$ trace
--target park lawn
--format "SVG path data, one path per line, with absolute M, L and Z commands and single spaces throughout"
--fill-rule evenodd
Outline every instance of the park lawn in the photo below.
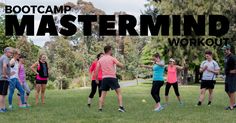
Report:
M 224 91 L 223 85 L 216 85 L 215 93 L 215 97 L 211 108 L 206 105 L 207 101 L 200 107 L 195 107 L 199 93 L 199 86 L 184 86 L 180 87 L 180 94 L 182 95 L 184 102 L 184 106 L 180 106 L 177 101 L 173 92 L 173 88 L 171 88 L 170 95 L 170 105 L 160 112 L 153 112 L 152 110 L 154 103 L 153 99 L 150 95 L 150 90 L 151 84 L 142 84 L 135 87 L 130 87 L 122 88 L 123 94 L 124 104 L 127 111 L 126 113 L 119 113 L 118 110 L 117 101 L 115 97 L 115 93 L 113 91 L 109 93 L 105 103 L 104 111 L 101 113 L 98 112 L 97 95 L 91 108 L 88 108 L 86 103 L 87 101 L 87 97 L 89 93 L 89 89 L 66 90 L 62 91 L 54 90 L 48 90 L 46 96 L 46 104 L 44 105 L 33 106 L 28 109 L 22 109 L 16 108 L 12 111 L 0 115 L 0 123 L 69 123 L 158 123 L 212 123 L 221 123 L 225 122 L 230 123 L 236 123 L 236 110 L 232 111 L 225 111 L 224 108 L 228 103 L 228 99 Z M 161 96 L 162 102 L 164 98 L 164 86 L 161 91 L 162 98 Z M 34 104 L 33 93 L 30 97 L 30 103 Z M 143 99 L 145 99 L 146 103 L 142 102 Z M 16 103 L 16 100 L 13 101 Z

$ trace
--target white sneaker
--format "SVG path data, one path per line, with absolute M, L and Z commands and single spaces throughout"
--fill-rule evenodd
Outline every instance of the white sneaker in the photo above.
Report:
M 88 98 L 88 104 L 91 104 L 92 102 L 92 98 Z
M 159 112 L 165 108 L 161 106 L 158 108 L 154 109 L 155 112 Z
M 10 104 L 8 108 L 10 109 L 8 110 L 10 110 L 14 109 L 13 108 L 12 104 L 11 106 Z

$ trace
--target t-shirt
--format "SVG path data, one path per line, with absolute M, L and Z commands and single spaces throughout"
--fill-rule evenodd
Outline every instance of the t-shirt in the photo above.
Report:
M 0 58 L 0 80 L 7 80 L 4 78 L 2 78 L 3 72 L 3 64 L 7 64 L 7 69 L 6 73 L 9 78 L 10 76 L 10 66 L 9 59 L 6 55 L 2 55 Z
M 200 66 L 203 70 L 204 69 L 206 65 L 207 67 L 207 69 L 203 72 L 202 76 L 202 80 L 215 80 L 216 79 L 216 75 L 214 73 L 207 71 L 210 70 L 215 70 L 213 71 L 217 70 L 221 69 L 220 68 L 218 64 L 215 60 L 211 60 L 211 61 L 206 60 L 202 62 Z
M 235 56 L 231 54 L 225 57 L 225 75 L 229 75 L 231 70 L 232 70 L 236 69 L 236 56 Z
M 96 80 L 96 77 L 94 73 L 96 69 L 97 64 L 97 60 L 95 60 L 90 67 L 89 71 L 92 75 L 93 72 L 92 80 Z M 103 70 L 99 69 L 98 76 L 98 80 L 102 80 L 102 71 Z
M 176 83 L 177 81 L 177 70 L 175 65 L 171 67 L 172 66 L 168 65 L 167 72 L 167 82 L 173 84 L 171 83 Z
M 17 60 L 16 60 L 13 67 L 11 67 L 11 72 L 14 72 L 14 74 L 10 76 L 11 79 L 16 78 L 18 78 L 19 73 L 18 75 L 19 71 L 19 64 Z
M 153 67 L 153 81 L 164 81 L 164 66 L 159 66 L 161 65 L 154 64 Z
M 102 78 L 116 78 L 116 65 L 119 61 L 115 58 L 109 55 L 104 55 L 104 56 L 100 58 L 98 62 L 100 65 L 102 72 Z

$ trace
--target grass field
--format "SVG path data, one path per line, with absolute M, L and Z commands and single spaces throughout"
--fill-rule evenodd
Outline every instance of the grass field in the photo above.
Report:
M 211 108 L 206 105 L 207 101 L 200 107 L 195 107 L 199 94 L 199 86 L 188 86 L 180 87 L 180 94 L 182 95 L 184 102 L 184 106 L 180 106 L 177 101 L 174 94 L 173 89 L 171 89 L 170 94 L 170 105 L 160 112 L 152 112 L 153 108 L 154 102 L 150 95 L 150 90 L 151 84 L 144 84 L 134 87 L 129 87 L 123 88 L 123 94 L 124 104 L 127 111 L 126 113 L 119 113 L 118 110 L 117 101 L 115 97 L 115 93 L 113 91 L 108 94 L 103 112 L 99 113 L 97 109 L 97 95 L 91 108 L 88 108 L 86 104 L 87 102 L 87 97 L 89 93 L 89 89 L 69 90 L 64 91 L 50 90 L 47 91 L 46 100 L 46 104 L 36 106 L 32 105 L 32 107 L 28 109 L 24 109 L 14 108 L 14 110 L 0 115 L 0 123 L 12 123 L 16 122 L 23 123 L 68 123 L 158 123 L 219 123 L 236 123 L 236 110 L 232 111 L 225 111 L 224 108 L 228 103 L 228 99 L 224 91 L 223 85 L 216 85 L 215 93 L 215 97 Z M 162 95 L 162 102 L 164 98 L 164 88 L 163 86 L 161 91 Z M 34 104 L 33 93 L 30 98 L 30 103 Z M 142 99 L 144 99 L 148 102 L 144 103 L 143 104 Z M 16 100 L 14 100 L 14 101 L 16 105 Z

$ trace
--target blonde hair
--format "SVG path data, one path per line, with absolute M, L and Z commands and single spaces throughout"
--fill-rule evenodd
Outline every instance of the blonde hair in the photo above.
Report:
M 42 56 L 47 55 L 45 53 L 41 53 L 39 56 L 39 60 L 41 60 Z
M 18 49 L 13 49 L 13 56 L 14 56 L 18 54 L 20 54 L 20 50 Z

